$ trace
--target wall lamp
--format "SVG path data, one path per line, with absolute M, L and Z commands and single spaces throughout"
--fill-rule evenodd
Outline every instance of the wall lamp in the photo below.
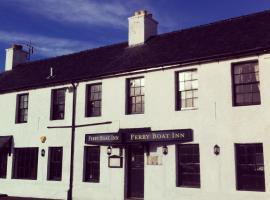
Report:
M 162 153 L 165 155 L 169 154 L 168 153 L 168 148 L 165 144 L 162 148 Z
M 214 147 L 214 153 L 215 155 L 219 155 L 220 153 L 220 147 L 216 144 Z
M 109 146 L 107 148 L 107 154 L 109 157 L 112 153 L 112 148 L 113 147 Z

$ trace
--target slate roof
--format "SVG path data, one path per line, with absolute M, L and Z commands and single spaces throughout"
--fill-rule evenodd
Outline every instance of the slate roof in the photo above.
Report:
M 143 69 L 147 69 L 170 64 L 183 64 L 200 61 L 201 62 L 214 59 L 224 59 L 233 56 L 238 56 L 246 54 L 255 54 L 265 52 L 270 50 L 270 10 L 267 11 L 230 19 L 216 22 L 209 24 L 155 36 L 151 38 L 143 45 L 133 47 L 129 47 L 127 42 L 117 44 L 84 51 L 76 53 L 18 65 L 13 70 L 6 72 L 0 73 L 0 93 L 10 92 L 11 91 L 39 87 L 43 87 L 49 85 L 67 83 L 76 80 L 87 80 L 96 79 L 103 76 Z M 51 67 L 54 68 L 55 77 L 51 79 L 47 79 Z

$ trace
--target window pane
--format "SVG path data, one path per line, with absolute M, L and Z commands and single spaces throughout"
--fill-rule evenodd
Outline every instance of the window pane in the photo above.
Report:
M 16 119 L 17 124 L 18 123 L 22 123 L 27 122 L 28 105 L 28 94 L 20 94 L 22 95 L 18 95 L 17 100 L 18 101 L 17 103 L 18 107 L 17 105 Z
M 86 115 L 87 117 L 100 116 L 101 114 L 102 95 L 102 84 L 100 83 L 96 84 L 92 84 L 87 86 L 88 95 L 87 93 L 86 95 L 88 96 L 88 100 L 86 103 Z
M 259 144 L 236 144 L 236 154 L 237 176 L 237 188 L 238 190 L 265 191 L 264 169 L 263 149 L 262 144 L 258 143 Z
M 187 187 L 200 187 L 200 168 L 199 149 L 199 145 L 197 144 L 186 144 L 182 145 L 178 145 L 177 147 L 178 151 L 177 156 L 178 154 L 178 158 L 177 171 L 178 169 L 177 185 L 178 187 L 182 186 Z
M 178 77 L 179 82 L 178 83 L 179 87 L 179 91 L 177 91 L 178 96 L 177 97 L 177 108 L 178 110 L 182 108 L 196 107 L 198 104 L 198 74 L 196 70 L 191 70 L 193 71 L 189 71 L 179 72 L 178 75 L 179 79 Z M 194 104 L 194 98 L 196 98 L 195 102 Z
M 38 155 L 38 148 L 15 148 L 14 150 L 13 161 L 13 165 L 12 178 L 17 179 L 37 179 L 37 175 Z
M 49 151 L 48 168 L 48 180 L 51 180 L 60 181 L 62 177 L 62 155 L 63 151 L 62 147 L 49 147 Z
M 127 114 L 140 113 L 144 113 L 144 78 L 136 78 L 134 79 L 129 79 L 128 82 L 128 86 L 129 86 L 128 90 L 129 90 L 127 98 L 128 106 Z
M 84 181 L 87 182 L 99 182 L 100 170 L 100 147 L 96 146 L 87 146 L 85 147 L 84 156 Z
M 245 105 L 251 105 L 260 104 L 260 98 L 259 77 L 259 72 L 258 63 L 256 62 L 251 62 L 249 63 L 240 64 L 236 64 L 233 66 L 234 78 L 233 76 L 234 84 L 234 105 L 238 106 Z M 257 93 L 257 95 L 253 95 L 252 93 Z

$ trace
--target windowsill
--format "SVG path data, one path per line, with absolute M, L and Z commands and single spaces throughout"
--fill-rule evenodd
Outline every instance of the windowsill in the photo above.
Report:
M 240 107 L 253 106 L 260 106 L 261 104 L 260 102 L 259 104 L 255 104 L 241 105 L 233 105 L 233 107 L 237 107 L 235 108 Z
M 48 182 L 61 182 L 63 180 L 49 180 L 47 179 Z
M 128 116 L 133 115 L 142 115 L 146 113 L 126 113 L 126 115 L 130 115 Z
M 188 108 L 182 108 L 179 110 L 175 110 L 178 111 L 185 111 L 194 110 L 198 110 L 198 107 L 190 107 Z
M 249 189 L 251 190 L 243 189 L 238 189 L 235 191 L 244 192 L 267 192 L 264 190 L 257 190 L 253 189 L 255 190 Z
M 95 116 L 85 116 L 85 118 L 98 118 L 102 117 L 102 115 L 99 115 Z
M 195 186 L 176 186 L 176 188 L 190 189 L 201 189 L 201 187 Z
M 15 124 L 26 124 L 28 122 L 15 122 Z
M 64 118 L 62 119 L 50 119 L 50 121 L 59 121 L 64 120 Z

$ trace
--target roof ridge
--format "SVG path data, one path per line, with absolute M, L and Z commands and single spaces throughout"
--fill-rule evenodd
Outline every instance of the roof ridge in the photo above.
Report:
M 270 9 L 266 9 L 268 10 L 259 11 L 261 12 L 251 13 L 234 17 L 223 19 L 216 21 L 204 24 L 194 26 L 182 29 L 169 32 L 163 33 L 156 36 L 164 36 L 181 32 L 185 31 L 189 31 L 190 30 L 202 28 L 210 26 L 227 22 L 238 20 L 245 18 L 247 18 L 259 15 L 266 13 L 270 13 Z
M 65 57 L 72 56 L 78 54 L 84 53 L 92 51 L 96 51 L 100 49 L 110 48 L 115 46 L 122 45 L 123 45 L 128 42 L 126 40 L 125 42 L 121 42 L 108 45 L 100 46 L 89 49 L 87 49 L 71 53 L 57 56 L 52 57 L 44 58 L 37 60 L 30 61 L 16 65 L 15 68 L 19 66 L 21 67 L 25 65 L 38 63 L 41 62 L 51 60 L 57 59 Z

